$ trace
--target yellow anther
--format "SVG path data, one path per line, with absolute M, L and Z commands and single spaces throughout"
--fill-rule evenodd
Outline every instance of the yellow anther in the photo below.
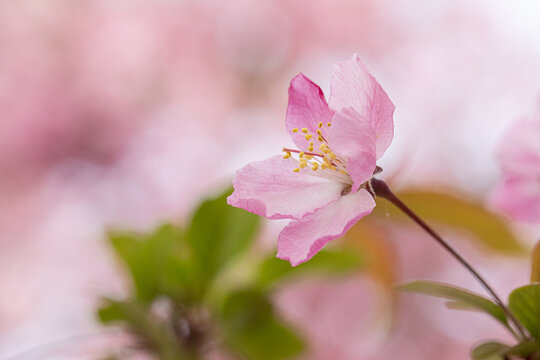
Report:
M 325 170 L 325 169 L 329 168 L 329 165 L 326 163 L 322 163 L 321 165 L 321 169 Z
M 313 151 L 313 147 L 311 144 L 308 148 L 308 151 L 312 152 Z
M 309 143 L 310 146 L 313 146 L 314 144 L 313 140 L 312 142 L 311 140 Z
M 337 170 L 336 166 L 332 165 L 329 167 L 333 170 Z
M 327 125 L 329 128 L 331 126 L 331 122 L 328 122 Z
M 302 150 L 299 154 L 299 158 L 303 158 L 304 157 L 304 153 Z
M 318 125 L 319 128 L 322 128 L 323 124 L 323 122 L 319 122 Z
M 331 153 L 331 150 L 327 147 L 323 149 L 322 148 L 323 153 L 327 154 Z
M 324 141 L 323 137 L 319 135 L 318 138 L 318 139 L 320 142 L 324 142 Z
M 293 128 L 292 131 L 293 133 L 297 133 L 299 129 L 297 128 Z
M 296 168 L 292 171 L 295 172 L 300 172 L 300 168 Z
M 321 150 L 325 149 L 328 145 L 325 143 L 323 143 L 319 145 L 319 149 Z
M 307 160 L 309 160 L 313 159 L 313 156 L 312 155 L 306 155 L 303 157 Z
M 339 172 L 345 175 L 349 175 L 348 174 L 345 170 L 341 169 L 339 169 Z
M 320 129 L 316 129 L 318 130 L 316 131 L 318 135 L 322 135 L 322 131 Z
M 306 128 L 302 128 L 302 132 L 307 134 L 308 133 L 308 129 Z
M 314 163 L 312 166 L 312 170 L 315 170 L 313 171 L 317 170 L 319 166 L 318 163 Z
M 331 160 L 329 158 L 325 157 L 324 156 L 323 160 L 325 163 L 330 164 L 331 162 Z
M 287 154 L 283 155 L 283 159 L 287 159 L 291 157 L 291 154 L 289 153 L 285 153 Z
M 328 155 L 331 159 L 336 159 L 337 156 L 332 152 L 330 151 Z
M 305 137 L 305 138 L 308 142 L 312 137 L 312 135 L 310 134 L 306 134 Z
M 302 159 L 301 161 L 300 159 L 299 166 L 302 169 L 306 167 L 307 165 L 307 161 L 306 161 Z

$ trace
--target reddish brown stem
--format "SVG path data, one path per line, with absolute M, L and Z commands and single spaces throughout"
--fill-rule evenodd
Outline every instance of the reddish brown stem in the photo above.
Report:
M 527 339 L 528 337 L 520 322 L 513 315 L 493 289 L 481 275 L 446 241 L 395 195 L 384 181 L 373 178 L 371 180 L 371 187 L 375 195 L 386 199 L 397 207 L 417 224 L 425 231 L 441 246 L 453 257 L 470 272 L 475 279 L 482 285 L 492 298 L 502 309 L 508 318 L 514 325 L 523 339 Z

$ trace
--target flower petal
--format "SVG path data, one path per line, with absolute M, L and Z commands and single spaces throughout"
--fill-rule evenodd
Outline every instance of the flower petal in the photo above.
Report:
M 331 83 L 331 91 L 329 103 L 331 110 L 338 111 L 347 107 L 352 107 L 360 114 L 368 119 L 376 134 L 376 154 L 378 159 L 382 156 L 392 141 L 393 137 L 393 113 L 395 108 L 388 96 L 377 81 L 369 72 L 356 53 L 350 60 L 334 64 L 333 73 Z
M 289 99 L 286 117 L 286 127 L 297 147 L 302 150 L 306 150 L 308 146 L 309 141 L 305 139 L 305 134 L 300 131 L 293 134 L 292 129 L 296 128 L 300 129 L 305 128 L 312 134 L 316 134 L 319 122 L 327 123 L 331 120 L 333 113 L 330 109 L 319 86 L 318 86 L 300 72 L 291 82 L 289 89 Z
M 508 130 L 501 142 L 499 149 L 498 156 L 505 172 L 516 175 L 518 174 L 540 178 L 540 121 L 526 120 L 521 120 L 512 125 Z
M 296 266 L 310 259 L 323 247 L 330 241 L 339 238 L 353 226 L 358 220 L 366 215 L 370 214 L 375 206 L 375 202 L 372 196 L 366 190 L 362 189 L 357 192 L 349 194 L 341 197 L 327 206 L 299 220 L 293 220 L 283 230 L 279 235 L 278 242 L 278 252 L 277 257 L 281 259 L 290 261 L 292 266 Z
M 503 211 L 514 219 L 527 222 L 534 223 L 540 222 L 540 178 L 527 178 L 519 176 L 505 179 L 495 189 L 491 200 L 493 205 Z
M 352 192 L 356 192 L 363 183 L 371 178 L 376 166 L 376 138 L 375 133 L 367 119 L 359 114 L 351 108 L 345 108 L 334 115 L 331 126 L 328 131 L 328 142 L 329 146 L 334 153 L 346 161 L 347 171 L 353 180 Z
M 228 204 L 271 219 L 298 219 L 325 206 L 340 197 L 343 190 L 344 185 L 335 181 L 311 175 L 311 169 L 304 169 L 299 172 L 292 172 L 298 166 L 298 162 L 295 158 L 284 159 L 279 155 L 265 160 L 250 163 L 238 171 L 233 182 L 234 192 L 227 199 Z

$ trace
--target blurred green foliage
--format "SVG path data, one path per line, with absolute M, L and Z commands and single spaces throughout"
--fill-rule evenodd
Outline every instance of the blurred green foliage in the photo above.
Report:
M 278 259 L 272 254 L 261 254 L 253 249 L 258 231 L 260 218 L 243 210 L 228 206 L 225 201 L 227 192 L 217 198 L 204 201 L 196 210 L 186 229 L 170 224 L 162 225 L 149 234 L 126 232 L 110 232 L 109 240 L 116 255 L 126 266 L 132 282 L 132 291 L 126 299 L 104 299 L 102 307 L 98 311 L 99 320 L 104 324 L 124 326 L 135 339 L 131 350 L 141 351 L 158 359 L 170 360 L 185 359 L 194 360 L 204 358 L 204 353 L 211 347 L 236 359 L 274 360 L 295 358 L 306 349 L 303 338 L 277 314 L 272 303 L 273 292 L 286 281 L 310 274 L 333 275 L 361 269 L 363 262 L 358 253 L 334 250 L 321 252 L 308 263 L 292 268 L 289 263 Z M 122 359 L 118 354 L 110 358 Z
M 204 201 L 196 210 L 185 228 L 166 223 L 149 234 L 126 232 L 110 232 L 109 241 L 117 256 L 125 265 L 130 275 L 133 289 L 125 299 L 105 299 L 97 314 L 103 324 L 124 326 L 135 339 L 130 350 L 141 351 L 157 359 L 171 360 L 180 359 L 199 360 L 210 347 L 235 359 L 258 360 L 295 359 L 307 349 L 300 333 L 288 325 L 275 310 L 272 300 L 274 292 L 288 282 L 305 276 L 322 275 L 341 275 L 367 268 L 375 278 L 378 271 L 398 271 L 391 265 L 392 250 L 384 245 L 388 236 L 377 224 L 387 223 L 389 213 L 394 221 L 409 221 L 393 207 L 379 204 L 373 214 L 355 226 L 346 237 L 347 250 L 337 247 L 319 252 L 312 260 L 293 268 L 289 263 L 276 258 L 274 254 L 263 253 L 254 246 L 258 234 L 260 217 L 226 204 L 228 191 L 216 198 Z M 525 251 L 506 222 L 480 205 L 458 196 L 427 191 L 410 191 L 399 194 L 404 201 L 428 221 L 468 232 L 488 249 L 506 254 L 521 254 Z M 510 306 L 517 317 L 534 336 L 513 346 L 494 342 L 481 344 L 472 351 L 473 359 L 489 359 L 500 360 L 510 356 L 533 359 L 540 347 L 537 337 L 540 318 L 540 311 L 530 304 L 540 304 L 540 299 L 533 299 L 536 290 L 527 288 L 513 293 L 510 300 Z M 450 308 L 485 312 L 512 332 L 503 309 L 487 298 L 450 285 L 430 282 L 416 282 L 401 286 L 401 290 L 416 292 L 448 299 Z M 539 278 L 534 269 L 540 260 L 534 260 L 532 280 Z M 114 354 L 111 359 L 123 359 L 120 355 Z M 375 266 L 381 259 L 385 262 L 379 266 Z M 373 240 L 372 246 L 363 246 Z M 387 274 L 384 279 L 395 277 Z

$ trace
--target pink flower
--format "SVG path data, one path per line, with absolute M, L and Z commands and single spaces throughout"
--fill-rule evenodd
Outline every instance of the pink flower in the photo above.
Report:
M 522 120 L 513 125 L 507 132 L 503 138 L 498 156 L 502 166 L 503 177 L 500 183 L 496 188 L 492 200 L 494 205 L 515 219 L 524 221 L 540 223 L 540 121 Z
M 366 187 L 376 168 L 376 160 L 380 158 L 391 143 L 393 136 L 393 117 L 394 106 L 382 88 L 356 54 L 352 59 L 334 65 L 329 103 L 325 99 L 321 89 L 301 73 L 292 80 L 289 90 L 289 100 L 285 124 L 298 149 L 284 149 L 285 155 L 251 163 L 238 171 L 233 182 L 234 192 L 228 199 L 229 204 L 271 219 L 292 219 L 281 232 L 278 239 L 278 258 L 289 260 L 294 267 L 308 260 L 330 241 L 340 237 L 361 218 L 371 213 L 376 203 Z

